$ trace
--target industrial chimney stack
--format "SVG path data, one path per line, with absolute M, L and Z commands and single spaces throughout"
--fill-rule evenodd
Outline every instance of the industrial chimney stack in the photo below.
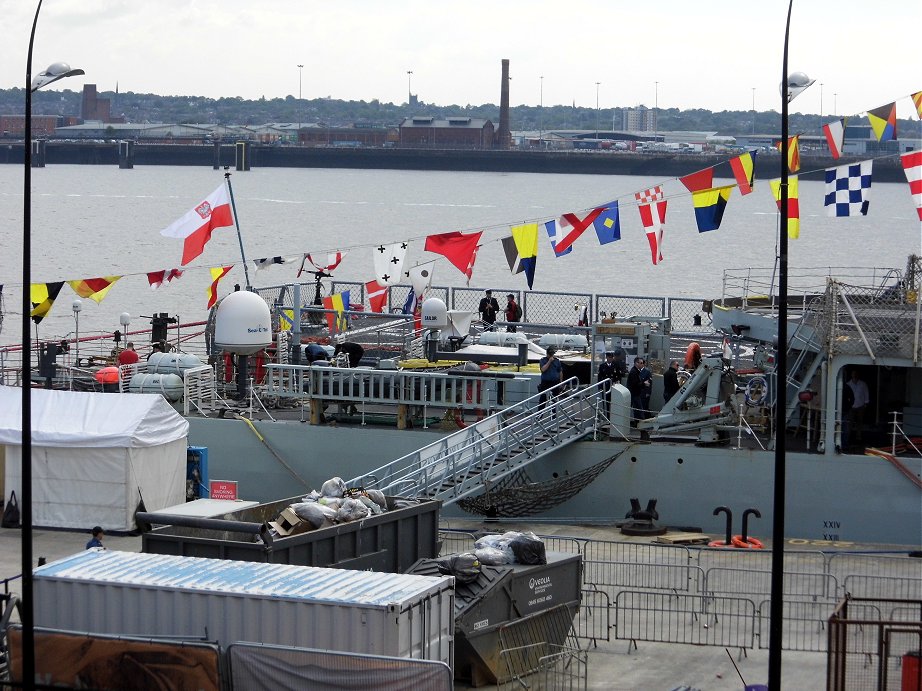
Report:
M 506 150 L 511 149 L 511 135 L 509 121 L 509 59 L 502 59 L 502 74 L 500 107 L 499 124 L 494 136 L 494 148 Z

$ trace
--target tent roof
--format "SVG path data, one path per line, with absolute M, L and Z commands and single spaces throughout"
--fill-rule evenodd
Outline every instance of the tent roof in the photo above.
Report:
M 49 447 L 144 447 L 155 446 L 185 437 L 189 428 L 188 422 L 159 394 L 130 394 L 75 392 L 40 389 L 32 389 L 32 444 Z M 21 445 L 22 391 L 19 387 L 0 386 L 0 444 Z

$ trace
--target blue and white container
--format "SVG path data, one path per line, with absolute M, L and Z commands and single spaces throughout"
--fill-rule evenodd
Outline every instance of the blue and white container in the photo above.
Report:
M 37 568 L 34 572 L 35 626 L 94 633 L 206 639 L 226 646 L 236 642 L 251 642 L 440 661 L 453 665 L 454 605 L 453 577 L 433 577 L 114 551 L 88 550 Z

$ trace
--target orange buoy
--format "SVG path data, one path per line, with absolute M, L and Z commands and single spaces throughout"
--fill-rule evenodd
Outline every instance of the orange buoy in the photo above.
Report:
M 745 541 L 742 535 L 737 535 L 732 537 L 732 545 L 737 548 L 752 549 L 763 549 L 764 547 L 763 543 L 757 539 L 752 537 L 745 537 Z
M 97 382 L 104 384 L 109 384 L 118 383 L 119 379 L 119 369 L 115 366 L 108 366 L 97 371 L 94 376 Z

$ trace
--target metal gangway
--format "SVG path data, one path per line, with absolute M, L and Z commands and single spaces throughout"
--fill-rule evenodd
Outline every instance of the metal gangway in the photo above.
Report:
M 439 500 L 447 505 L 485 490 L 507 475 L 567 445 L 591 434 L 595 437 L 606 420 L 608 395 L 605 381 L 583 388 L 577 388 L 577 380 L 573 378 L 548 390 L 549 400 L 542 405 L 541 394 L 535 395 L 407 455 L 348 482 L 349 487 L 375 488 L 389 494 Z

